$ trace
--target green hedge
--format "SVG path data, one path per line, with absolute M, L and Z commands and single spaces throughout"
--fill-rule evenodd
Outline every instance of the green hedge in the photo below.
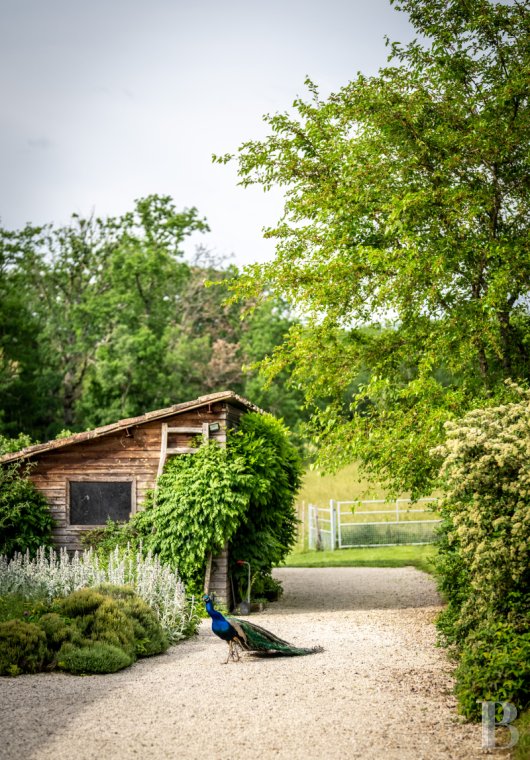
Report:
M 456 687 L 460 710 L 466 717 L 479 720 L 481 716 L 480 700 L 511 701 L 519 711 L 530 705 L 530 460 L 528 453 L 530 442 L 530 392 L 509 386 L 515 398 L 510 403 L 472 411 L 459 421 L 447 423 L 447 441 L 438 451 L 444 458 L 443 473 L 446 495 L 440 506 L 443 519 L 440 534 L 437 568 L 440 589 L 447 600 L 447 606 L 438 621 L 441 642 L 448 647 L 457 662 Z

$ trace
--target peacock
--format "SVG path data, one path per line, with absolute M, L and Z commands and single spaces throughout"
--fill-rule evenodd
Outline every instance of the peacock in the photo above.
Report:
M 207 612 L 212 619 L 212 630 L 214 634 L 228 643 L 229 650 L 225 665 L 229 660 L 240 661 L 239 650 L 243 650 L 280 656 L 299 656 L 322 652 L 323 648 L 319 646 L 308 648 L 296 647 L 278 637 L 261 627 L 253 623 L 233 617 L 226 617 L 214 608 L 211 598 L 206 594 L 202 597 L 205 603 Z

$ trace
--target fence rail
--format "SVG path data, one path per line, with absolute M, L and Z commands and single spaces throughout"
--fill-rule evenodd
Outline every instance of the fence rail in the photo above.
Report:
M 406 507 L 413 503 L 410 499 L 400 498 L 391 503 L 385 500 L 343 501 L 330 500 L 329 507 L 319 507 L 312 504 L 308 504 L 308 544 L 310 549 L 332 550 L 339 548 L 425 544 L 434 542 L 436 535 L 436 527 L 442 521 L 436 515 L 436 498 L 428 498 L 417 500 L 414 505 L 423 504 L 423 507 Z M 378 509 L 378 505 L 391 505 L 392 509 Z M 366 509 L 356 509 L 357 506 L 377 507 Z

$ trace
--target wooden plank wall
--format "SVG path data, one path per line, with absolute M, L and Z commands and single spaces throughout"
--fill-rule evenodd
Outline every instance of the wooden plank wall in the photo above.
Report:
M 209 585 L 208 586 L 208 594 L 214 594 L 216 600 L 224 604 L 230 609 L 232 605 L 232 597 L 228 572 L 228 554 L 229 550 L 226 546 L 218 557 L 213 558 Z
M 217 421 L 221 423 L 221 430 L 212 434 L 210 438 L 226 443 L 226 428 L 240 418 L 240 411 L 221 401 L 207 406 L 126 429 L 95 439 L 37 455 L 35 459 L 35 465 L 30 477 L 47 500 L 56 523 L 54 533 L 56 544 L 71 551 L 83 549 L 79 537 L 86 527 L 70 526 L 68 516 L 68 481 L 79 479 L 108 479 L 133 478 L 136 491 L 136 510 L 141 508 L 148 490 L 154 487 L 160 454 L 162 421 L 173 427 L 199 426 L 204 422 L 212 423 Z

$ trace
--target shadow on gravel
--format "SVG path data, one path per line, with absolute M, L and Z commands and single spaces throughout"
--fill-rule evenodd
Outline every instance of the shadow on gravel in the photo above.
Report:
M 34 675 L 24 675 L 14 678 L 0 677 L 0 760 L 16 760 L 39 757 L 39 751 L 58 734 L 62 732 L 92 704 L 109 696 L 113 692 L 121 690 L 129 683 L 148 679 L 153 671 L 160 667 L 167 667 L 169 660 L 177 662 L 197 650 L 197 639 L 192 639 L 178 646 L 170 648 L 166 653 L 140 660 L 128 668 L 113 674 L 78 676 L 61 673 L 38 673 Z M 83 739 L 89 748 L 94 741 L 93 729 Z M 102 734 L 109 731 L 109 724 L 100 726 Z M 201 642 L 199 649 L 206 649 L 205 643 Z M 189 646 L 193 640 L 195 646 Z

